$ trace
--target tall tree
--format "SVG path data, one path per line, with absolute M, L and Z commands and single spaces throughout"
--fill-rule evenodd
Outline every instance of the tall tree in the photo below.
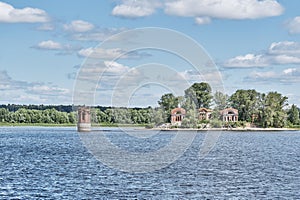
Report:
M 288 113 L 288 120 L 294 125 L 298 125 L 300 123 L 299 116 L 299 110 L 296 105 L 293 104 L 289 110 Z
M 202 107 L 207 108 L 209 108 L 211 104 L 212 98 L 213 98 L 211 94 L 211 88 L 209 84 L 204 82 L 200 82 L 202 83 L 194 83 L 192 86 L 185 90 L 185 97 L 188 101 L 189 100 L 193 101 L 196 106 L 196 109 L 198 109 Z
M 259 112 L 261 124 L 264 127 L 276 127 L 281 128 L 279 127 L 284 127 L 286 123 L 286 114 L 284 110 L 284 107 L 288 105 L 287 101 L 288 97 L 283 96 L 279 93 L 275 92 L 270 92 L 266 95 L 262 95 L 262 105 L 260 109 L 260 114 Z
M 215 109 L 218 110 L 222 110 L 228 107 L 228 102 L 229 96 L 226 94 L 221 93 L 223 92 L 217 91 L 214 95 L 213 99 L 215 104 Z
M 171 110 L 177 107 L 179 103 L 179 99 L 172 94 L 173 93 L 170 93 L 162 95 L 161 99 L 157 102 L 164 111 L 164 115 L 165 121 L 170 121 L 170 114 Z
M 232 94 L 229 100 L 230 102 L 230 104 L 233 108 L 238 109 L 239 113 L 239 120 L 246 121 L 250 122 L 253 114 L 257 114 L 258 113 L 258 109 L 260 105 L 261 101 L 261 95 L 255 90 L 244 90 L 240 89 L 242 90 L 238 90 L 233 94 Z

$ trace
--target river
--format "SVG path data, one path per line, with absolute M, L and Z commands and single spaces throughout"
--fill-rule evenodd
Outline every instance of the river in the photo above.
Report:
M 0 199 L 296 199 L 300 197 L 300 131 L 258 132 L 222 132 L 216 144 L 209 154 L 201 159 L 197 155 L 206 132 L 198 132 L 192 143 L 184 153 L 184 154 L 164 168 L 150 172 L 140 173 L 131 173 L 120 171 L 104 164 L 95 158 L 82 142 L 75 128 L 27 127 L 0 127 Z M 159 133 L 150 138 L 135 137 L 124 133 L 116 128 L 99 128 L 101 132 L 105 132 L 112 142 L 130 151 L 147 152 L 155 151 L 163 147 L 173 139 L 174 133 L 168 131 Z M 142 133 L 150 130 L 131 130 L 142 135 Z M 113 159 L 115 155 L 110 155 Z

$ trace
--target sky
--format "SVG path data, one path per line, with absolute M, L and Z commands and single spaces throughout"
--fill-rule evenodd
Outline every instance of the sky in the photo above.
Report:
M 103 69 L 96 68 L 90 71 L 93 75 L 95 87 L 93 95 L 94 104 L 107 106 L 121 101 L 125 102 L 124 106 L 156 106 L 161 95 L 168 92 L 172 92 L 180 88 L 182 93 L 177 91 L 176 95 L 182 95 L 185 88 L 194 82 L 204 81 L 213 82 L 220 74 L 225 93 L 230 95 L 238 89 L 253 89 L 265 93 L 272 91 L 277 91 L 290 99 L 288 104 L 296 104 L 300 107 L 300 1 L 282 0 L 106 0 L 73 1 L 67 0 L 62 1 L 54 0 L 30 0 L 24 1 L 14 0 L 0 1 L 0 104 L 74 104 L 74 95 L 81 95 L 75 92 L 80 74 L 86 66 L 97 65 L 90 60 L 94 60 L 107 68 Z M 119 38 L 114 47 L 103 49 L 103 45 L 125 32 L 146 28 L 155 27 L 158 31 L 152 36 L 163 42 L 169 38 L 158 35 L 166 30 L 180 35 L 184 38 L 189 38 L 203 48 L 204 52 L 213 60 L 215 68 L 213 72 L 202 72 L 178 56 L 158 48 L 154 49 L 144 48 L 128 53 L 121 44 L 129 38 Z M 171 86 L 164 82 L 159 81 L 160 74 L 163 78 L 174 81 L 171 77 L 178 76 L 176 83 Z M 182 44 L 178 41 L 172 41 L 173 46 L 180 49 Z M 132 41 L 140 37 L 133 34 L 129 37 Z M 148 78 L 148 82 L 137 82 L 138 77 L 144 80 Z M 188 55 L 196 51 L 192 47 Z M 152 80 L 149 75 L 159 77 Z M 116 85 L 123 85 L 121 89 L 117 89 Z

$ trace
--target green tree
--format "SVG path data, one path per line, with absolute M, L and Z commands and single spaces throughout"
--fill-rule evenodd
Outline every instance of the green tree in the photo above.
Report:
M 0 122 L 9 122 L 9 113 L 8 109 L 4 108 L 0 108 Z
M 284 112 L 284 107 L 288 105 L 287 101 L 288 97 L 283 96 L 279 93 L 275 92 L 269 92 L 267 95 L 263 94 L 262 97 L 262 103 L 259 114 L 260 121 L 262 126 L 265 127 L 276 127 L 280 128 L 285 126 L 287 117 L 285 111 Z
M 254 114 L 258 114 L 258 110 L 261 104 L 261 94 L 254 90 L 238 90 L 233 94 L 232 94 L 229 100 L 231 106 L 239 111 L 239 120 L 251 122 L 253 113 Z
M 75 113 L 76 112 L 71 112 L 69 113 L 68 114 L 68 119 L 69 123 L 74 124 L 75 124 L 77 120 L 76 121 L 77 117 Z
M 171 93 L 167 93 L 169 94 L 164 94 L 158 102 L 158 103 L 160 106 L 164 111 L 164 116 L 165 122 L 170 122 L 170 114 L 171 110 L 177 107 L 179 103 L 179 101 L 178 97 L 176 97 Z
M 217 91 L 214 95 L 213 99 L 215 104 L 215 109 L 218 110 L 222 110 L 228 107 L 228 102 L 229 96 L 226 94 L 221 93 L 223 92 Z
M 164 110 L 161 108 L 153 108 L 155 109 L 151 109 L 149 113 L 150 119 L 150 123 L 155 124 L 153 125 L 158 125 L 163 123 L 165 122 L 164 119 Z
M 289 110 L 288 113 L 288 118 L 289 122 L 290 122 L 294 125 L 298 125 L 300 123 L 299 116 L 299 110 L 296 105 L 293 104 Z
M 211 94 L 211 88 L 209 84 L 204 82 L 200 82 L 202 83 L 194 83 L 192 86 L 185 90 L 185 96 L 186 100 L 188 100 L 193 101 L 196 106 L 196 109 L 198 109 L 202 107 L 207 108 L 209 108 L 211 104 L 212 98 L 213 98 Z

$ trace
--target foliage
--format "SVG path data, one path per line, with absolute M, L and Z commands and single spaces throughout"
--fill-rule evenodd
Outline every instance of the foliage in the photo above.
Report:
M 275 92 L 269 92 L 267 95 L 263 94 L 262 97 L 262 105 L 260 109 L 259 115 L 260 121 L 262 127 L 276 127 L 280 128 L 285 126 L 286 124 L 286 118 L 287 118 L 286 114 L 284 110 L 284 107 L 288 105 L 287 101 L 287 97 L 283 96 L 279 93 Z
M 293 125 L 298 125 L 300 123 L 299 116 L 299 110 L 296 105 L 293 104 L 288 112 L 288 118 L 289 122 Z
M 195 106 L 196 104 L 196 109 L 198 109 L 202 107 L 207 108 L 209 108 L 211 104 L 212 98 L 213 98 L 211 94 L 211 88 L 209 84 L 204 82 L 200 82 L 202 83 L 194 83 L 192 86 L 185 90 L 185 98 L 190 101 L 194 102 Z
M 212 128 L 222 128 L 223 124 L 223 122 L 217 119 L 214 119 L 210 121 L 210 124 Z
M 221 93 L 223 92 L 218 91 L 214 94 L 213 101 L 214 99 L 215 109 L 218 110 L 222 110 L 228 107 L 229 102 L 228 99 L 229 101 L 229 96 L 226 94 Z
M 252 118 L 252 115 L 254 115 L 258 113 L 258 111 L 260 104 L 260 93 L 254 90 L 238 90 L 232 95 L 231 96 L 229 100 L 231 105 L 231 106 L 239 111 L 239 119 L 243 121 L 246 121 L 251 122 Z
M 171 110 L 177 107 L 179 103 L 179 98 L 174 96 L 172 93 L 167 93 L 169 94 L 164 94 L 158 102 L 158 105 L 159 103 L 161 110 L 162 108 L 164 112 L 163 119 L 164 117 L 164 121 L 166 121 L 170 122 L 170 114 Z

